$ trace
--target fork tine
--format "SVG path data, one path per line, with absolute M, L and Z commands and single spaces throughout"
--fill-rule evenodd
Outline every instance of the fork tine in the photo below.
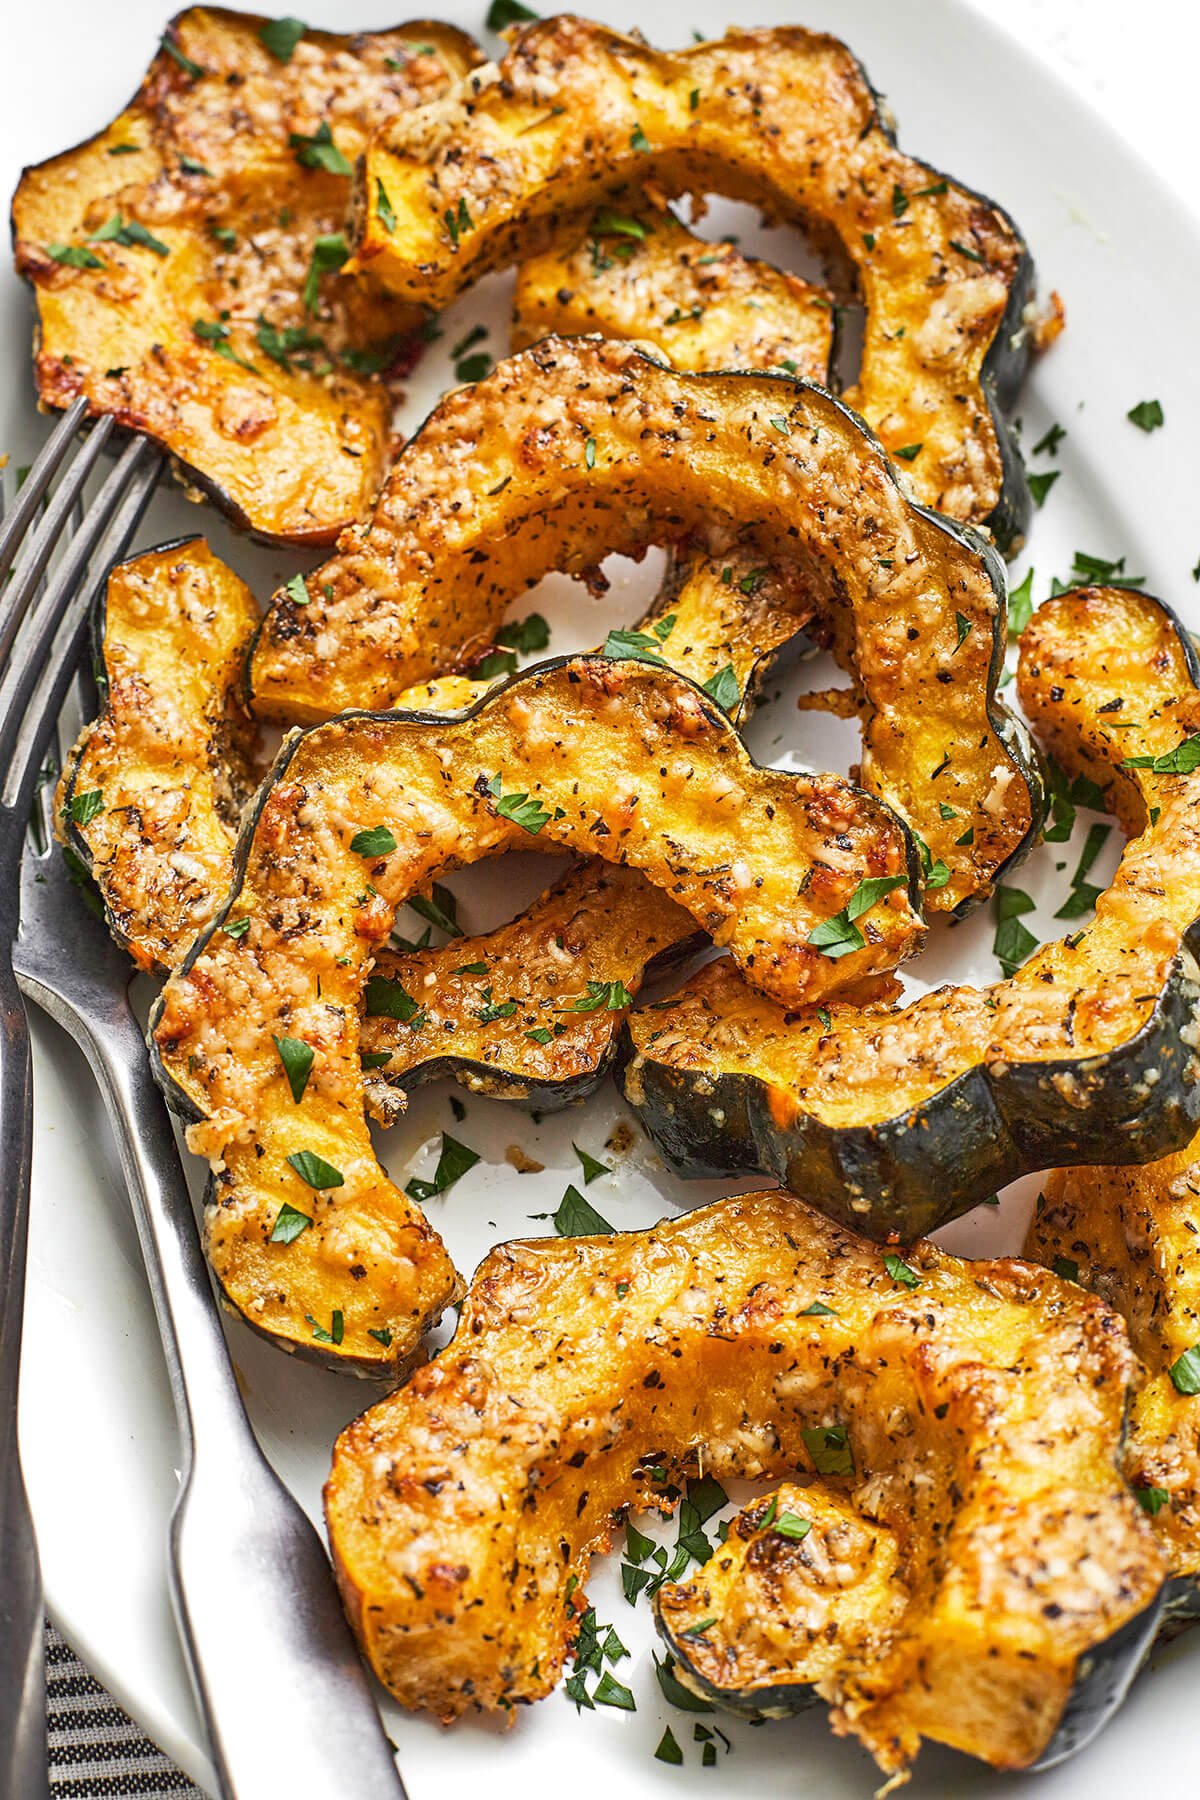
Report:
M 89 509 L 84 529 L 71 543 L 49 581 L 30 628 L 30 641 L 22 646 L 24 653 L 0 683 L 0 768 L 5 771 L 0 803 L 24 816 L 28 813 L 39 762 L 52 733 L 86 630 L 93 586 L 82 579 L 95 553 L 102 572 L 124 553 L 149 501 L 163 465 L 160 453 L 147 439 L 131 440 Z
M 7 590 L 0 601 L 0 668 L 7 658 L 18 630 L 47 568 L 54 549 L 113 428 L 112 415 L 101 420 L 90 434 L 64 475 L 42 518 L 22 550 L 14 568 Z
M 6 516 L 0 529 L 0 581 L 6 575 L 19 549 L 40 502 L 65 455 L 87 410 L 87 400 L 80 396 L 63 415 L 33 464 L 26 479 Z

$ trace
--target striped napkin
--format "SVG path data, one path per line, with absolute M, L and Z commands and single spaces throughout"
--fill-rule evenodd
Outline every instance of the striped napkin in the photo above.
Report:
M 54 1627 L 47 1622 L 45 1648 L 50 1784 L 54 1800 L 149 1800 L 166 1795 L 169 1800 L 205 1800 L 204 1794 L 153 1745 L 97 1682 Z

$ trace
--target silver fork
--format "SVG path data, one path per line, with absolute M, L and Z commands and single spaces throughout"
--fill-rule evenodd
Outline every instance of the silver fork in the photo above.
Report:
M 171 1525 L 172 1598 L 223 1794 L 229 1800 L 278 1800 L 278 1795 L 353 1793 L 355 1800 L 403 1800 L 404 1790 L 336 1591 L 324 1549 L 310 1521 L 266 1461 L 249 1425 L 232 1370 L 168 1113 L 151 1077 L 143 1034 L 129 1003 L 130 965 L 98 918 L 85 909 L 60 854 L 29 842 L 21 870 L 21 921 L 14 959 L 21 989 L 75 1037 L 93 1069 L 119 1147 L 170 1376 L 183 1455 L 182 1477 Z M 35 702 L 46 719 L 56 718 L 78 657 L 79 636 L 68 626 L 50 658 Z M 2 1786 L 0 1796 L 38 1794 L 44 1789 Z

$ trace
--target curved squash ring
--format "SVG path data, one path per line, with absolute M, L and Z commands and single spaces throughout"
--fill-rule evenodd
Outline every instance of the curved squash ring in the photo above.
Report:
M 988 524 L 1003 545 L 1021 537 L 1030 503 L 1018 455 L 999 413 L 1015 396 L 1028 358 L 1032 263 L 1014 223 L 993 203 L 897 150 L 866 76 L 846 46 L 795 26 L 741 32 L 679 52 L 659 52 L 599 25 L 566 15 L 533 25 L 521 35 L 495 71 L 482 71 L 420 115 L 384 126 L 368 147 L 357 185 L 356 264 L 403 298 L 441 307 L 481 275 L 544 248 L 570 219 L 619 187 L 650 181 L 666 193 L 716 190 L 812 228 L 852 264 L 867 306 L 860 386 L 851 398 L 891 450 L 920 448 L 908 470 L 919 498 L 958 518 Z M 395 223 L 381 217 L 375 196 L 386 192 Z
M 1091 1295 L 1023 1262 L 962 1262 L 924 1243 L 912 1255 L 915 1292 L 895 1280 L 876 1249 L 779 1192 L 729 1199 L 640 1233 L 504 1244 L 485 1257 L 465 1301 L 453 1343 L 339 1436 L 324 1500 L 331 1544 L 347 1611 L 371 1666 L 400 1703 L 445 1717 L 539 1699 L 556 1684 L 585 1599 L 581 1592 L 593 1553 L 608 1546 L 619 1509 L 654 1500 L 654 1481 L 676 1482 L 699 1462 L 717 1478 L 793 1475 L 837 1427 L 850 1454 L 856 1502 L 899 1537 L 912 1599 L 904 1627 L 879 1660 L 857 1669 L 838 1727 L 853 1731 L 889 1771 L 907 1767 L 924 1735 L 1009 1767 L 1029 1767 L 1051 1747 L 1074 1693 L 1096 1702 L 1096 1727 L 1135 1670 L 1160 1613 L 1164 1565 L 1152 1531 L 1117 1472 L 1125 1400 L 1137 1373 L 1120 1320 Z M 991 1695 L 994 1705 L 955 1705 L 963 1690 Z
M 267 541 L 319 547 L 365 512 L 388 466 L 393 396 L 382 378 L 422 319 L 371 281 L 332 279 L 349 189 L 348 168 L 380 121 L 441 94 L 481 59 L 477 45 L 451 27 L 429 23 L 345 36 L 308 29 L 285 63 L 260 41 L 264 18 L 194 6 L 173 19 L 132 103 L 96 137 L 23 173 L 11 210 L 17 267 L 34 287 L 38 309 L 37 386 L 42 404 L 61 409 L 85 393 L 91 412 L 153 437 L 175 458 L 185 482 L 200 488 L 239 524 Z M 345 173 L 298 160 L 321 133 L 332 134 L 328 151 L 308 149 L 309 158 L 340 156 Z M 313 268 L 318 241 L 332 254 Z
M 512 348 L 523 349 L 548 336 L 600 336 L 651 343 L 675 368 L 697 372 L 718 369 L 773 369 L 829 386 L 837 315 L 833 294 L 758 258 L 746 257 L 733 242 L 700 239 L 670 210 L 643 199 L 634 204 L 598 209 L 578 242 L 558 244 L 519 265 L 513 304 Z
M 339 552 L 306 580 L 307 605 L 277 592 L 251 661 L 254 710 L 272 717 L 308 719 L 348 706 L 385 707 L 403 687 L 445 669 L 490 639 L 514 593 L 554 568 L 583 571 L 612 550 L 634 551 L 686 532 L 743 535 L 805 578 L 864 697 L 862 781 L 914 824 L 950 876 L 930 904 L 947 911 L 987 890 L 1000 868 L 1031 843 L 1040 797 L 1010 716 L 994 696 L 1003 654 L 1004 572 L 980 538 L 907 500 L 885 456 L 852 413 L 822 389 L 766 374 L 681 374 L 618 342 L 551 339 L 500 364 L 488 379 L 447 397 L 398 459 L 370 522 L 344 536 Z
M 209 1257 L 228 1299 L 261 1331 L 292 1348 L 326 1345 L 330 1361 L 380 1369 L 413 1352 L 420 1333 L 455 1295 L 453 1272 L 437 1235 L 378 1165 L 363 1117 L 358 1014 L 375 950 L 388 937 L 396 905 L 439 871 L 524 843 L 576 846 L 638 867 L 732 948 L 755 978 L 782 992 L 816 991 L 894 963 L 919 936 L 919 872 L 907 833 L 887 809 L 836 777 L 791 775 L 757 768 L 728 719 L 692 683 L 642 662 L 579 658 L 541 665 L 457 716 L 347 714 L 286 744 L 243 827 L 230 897 L 166 986 L 152 1014 L 151 1043 L 158 1077 L 173 1104 L 197 1117 L 187 1141 L 214 1166 L 206 1229 Z M 885 886 L 859 921 L 866 943 L 836 963 L 806 941 L 816 921 L 842 909 L 864 879 L 880 876 Z M 286 1055 L 305 1061 L 298 1085 Z
M 812 1010 L 792 1016 L 745 988 L 727 963 L 710 964 L 668 1004 L 629 1015 L 623 1031 L 624 1091 L 667 1161 L 683 1174 L 768 1172 L 873 1238 L 912 1240 L 972 1207 L 1021 1173 L 1067 1163 L 1143 1162 L 1185 1144 L 1200 1117 L 1200 971 L 1200 774 L 1121 767 L 1132 756 L 1168 756 L 1200 723 L 1200 665 L 1185 632 L 1163 604 L 1133 591 L 1085 589 L 1041 606 L 1022 636 L 1018 691 L 1064 767 L 1099 780 L 1132 822 L 1153 808 L 1154 822 L 1130 843 L 1090 928 L 1038 950 L 1012 978 L 986 989 L 945 987 L 899 1010 L 839 1008 L 828 1025 Z M 1137 722 L 1114 732 L 1108 706 L 1123 689 L 1136 706 Z
M 249 588 L 200 539 L 180 539 L 112 567 L 94 621 L 95 660 L 102 676 L 103 711 L 81 734 L 64 769 L 57 799 L 58 832 L 100 888 L 111 933 L 143 971 L 170 968 L 209 920 L 228 887 L 236 820 L 257 779 L 253 769 L 254 728 L 238 704 L 240 672 L 260 614 Z

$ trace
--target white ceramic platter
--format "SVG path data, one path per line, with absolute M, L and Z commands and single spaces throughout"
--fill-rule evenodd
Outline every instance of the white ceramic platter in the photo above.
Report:
M 1062 471 L 1031 536 L 1038 599 L 1078 550 L 1116 558 L 1200 625 L 1200 594 L 1190 574 L 1200 552 L 1192 426 L 1200 411 L 1193 320 L 1200 279 L 1200 241 L 1195 225 L 1110 131 L 1012 40 L 952 0 L 758 0 L 756 23 L 799 21 L 835 30 L 853 45 L 898 115 L 903 145 L 1002 200 L 1020 222 L 1039 263 L 1042 285 L 1065 296 L 1068 332 L 1033 374 L 1021 412 L 1028 446 L 1055 420 L 1069 431 L 1052 466 Z M 96 1672 L 174 1758 L 205 1786 L 212 1780 L 172 1625 L 164 1576 L 166 1525 L 176 1481 L 177 1444 L 151 1307 L 113 1150 L 85 1066 L 66 1041 L 37 1019 L 37 1150 L 20 1433 L 53 1615 Z M 509 1733 L 468 1722 L 450 1733 L 384 1706 L 412 1800 L 443 1800 L 483 1783 L 492 1795 L 659 1796 L 710 1783 L 739 1798 L 786 1792 L 832 1800 L 869 1795 L 877 1781 L 866 1755 L 831 1736 L 820 1712 L 757 1730 L 734 1722 L 716 1771 L 702 1769 L 691 1717 L 668 1708 L 652 1675 L 648 1614 L 623 1602 L 611 1557 L 589 1586 L 602 1619 L 614 1621 L 633 1655 L 618 1671 L 637 1696 L 637 1713 L 578 1713 L 561 1693 L 523 1714 Z M 481 1152 L 481 1163 L 431 1209 L 460 1267 L 470 1269 L 492 1241 L 537 1231 L 579 1172 L 572 1141 L 615 1165 L 588 1196 L 617 1227 L 638 1226 L 725 1188 L 669 1180 L 644 1142 L 614 1160 L 603 1146 L 624 1109 L 611 1086 L 583 1106 L 535 1124 L 520 1109 L 468 1097 L 465 1121 L 454 1121 L 447 1083 L 423 1089 L 382 1147 L 393 1174 L 427 1173 L 444 1127 Z M 5 10 L 0 189 L 10 193 L 22 162 L 41 159 L 99 128 L 130 95 L 166 18 L 166 0 L 45 0 Z M 1192 1685 L 1200 1671 L 1200 1636 L 1158 1657 L 1101 1743 L 1037 1783 L 1044 1800 L 1123 1795 L 1152 1768 L 1158 1793 L 1194 1792 Z M 371 1388 L 282 1358 L 231 1321 L 227 1332 L 254 1422 L 274 1463 L 315 1517 L 334 1433 L 374 1397 Z M 588 646 L 638 614 L 659 566 L 652 556 L 638 569 L 622 564 L 603 603 L 557 578 L 515 604 L 517 614 L 536 604 L 553 622 L 553 650 Z M 760 759 L 844 769 L 855 747 L 848 727 L 794 710 L 794 692 L 823 678 L 809 663 L 755 719 L 750 739 Z M 28 359 L 30 303 L 8 270 L 0 278 L 0 447 L 27 462 L 45 431 L 34 412 Z M 505 347 L 508 283 L 496 279 L 458 305 L 411 388 L 404 424 L 416 423 L 451 376 L 445 347 L 482 321 L 495 354 Z M 296 565 L 232 538 L 214 514 L 164 494 L 143 528 L 145 544 L 201 528 L 263 594 Z M 541 857 L 487 866 L 456 881 L 468 930 L 494 925 L 546 878 Z M 921 982 L 997 976 L 986 918 L 950 932 L 943 926 L 917 967 Z M 971 1255 L 1017 1249 L 1035 1179 L 954 1226 L 946 1241 Z M 923 1755 L 912 1795 L 1000 1796 L 1022 1785 L 946 1753 Z M 727 0 L 693 0 L 639 21 L 663 44 L 720 32 L 733 15 Z M 1032 922 L 1048 935 L 1077 853 L 1077 846 L 1043 848 L 1020 879 L 1044 904 Z M 747 209 L 719 206 L 706 224 L 799 267 L 804 248 L 791 233 L 763 233 Z M 341 29 L 395 22 L 382 0 L 360 0 L 348 15 L 332 0 L 304 0 L 309 20 Z M 1148 437 L 1125 420 L 1128 408 L 1147 397 L 1162 400 L 1168 424 Z M 685 1749 L 682 1771 L 652 1756 L 667 1721 Z M 482 31 L 483 1 L 437 8 L 467 30 Z M 543 1175 L 519 1175 L 503 1155 L 515 1142 L 546 1165 Z M 286 1695 L 275 1709 L 264 1670 L 264 1729 L 286 1729 Z M 627 27 L 633 9 L 597 3 L 596 15 Z

